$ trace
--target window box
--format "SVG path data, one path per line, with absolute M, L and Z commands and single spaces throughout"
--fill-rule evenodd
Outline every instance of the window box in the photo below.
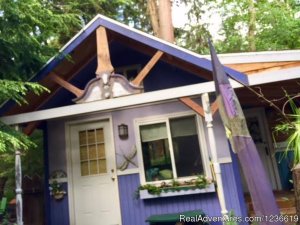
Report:
M 206 187 L 201 189 L 193 185 L 194 186 L 184 186 L 180 187 L 180 189 L 172 187 L 163 188 L 162 192 L 159 194 L 151 194 L 147 191 L 149 190 L 139 190 L 140 199 L 149 199 L 163 197 L 168 197 L 186 195 L 196 194 L 205 193 L 210 193 L 215 192 L 215 186 L 213 182 Z

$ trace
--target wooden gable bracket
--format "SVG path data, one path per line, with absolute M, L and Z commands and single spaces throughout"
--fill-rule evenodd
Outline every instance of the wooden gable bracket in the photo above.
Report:
M 96 73 L 97 77 L 104 73 L 108 73 L 111 74 L 114 70 L 113 66 L 112 66 L 110 57 L 109 46 L 108 42 L 106 29 L 104 27 L 100 26 L 96 31 L 97 54 L 97 66 Z
M 154 66 L 156 64 L 163 54 L 163 52 L 158 50 L 150 60 L 144 67 L 133 81 L 131 82 L 133 85 L 140 86 L 145 77 L 149 74 L 149 72 Z
M 54 82 L 58 83 L 58 84 L 74 94 L 75 95 L 77 96 L 75 97 L 80 97 L 83 93 L 84 91 L 80 89 L 68 82 L 63 79 L 55 73 L 54 72 L 50 72 L 50 76 L 49 76 Z
M 203 107 L 201 106 L 196 102 L 189 97 L 183 97 L 178 99 L 180 100 L 180 101 L 193 110 L 200 115 L 200 116 L 205 117 L 205 115 Z M 211 105 L 211 112 L 213 116 L 218 109 L 218 104 L 216 99 Z
M 36 128 L 40 125 L 41 121 L 36 121 L 28 123 L 26 127 L 22 130 L 25 135 L 30 136 Z

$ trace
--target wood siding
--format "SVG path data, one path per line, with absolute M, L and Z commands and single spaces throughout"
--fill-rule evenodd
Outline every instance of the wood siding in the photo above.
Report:
M 130 225 L 135 224 L 144 225 L 149 224 L 144 221 L 151 215 L 169 213 L 176 213 L 191 210 L 201 209 L 209 216 L 221 216 L 220 207 L 216 193 L 208 193 L 192 195 L 187 195 L 172 197 L 149 199 L 145 200 L 137 199 L 135 196 L 135 192 L 140 184 L 139 174 L 127 175 L 119 176 L 119 187 L 122 218 L 122 225 Z M 225 193 L 227 194 L 226 199 L 229 203 L 228 210 L 233 210 L 236 216 L 245 216 L 245 208 L 242 208 L 241 203 L 245 200 L 239 194 L 238 187 L 239 184 L 234 176 L 234 169 L 233 164 L 229 163 L 230 164 L 222 164 L 222 169 Z M 214 224 L 222 224 L 220 223 L 211 223 Z M 243 206 L 245 207 L 244 202 Z

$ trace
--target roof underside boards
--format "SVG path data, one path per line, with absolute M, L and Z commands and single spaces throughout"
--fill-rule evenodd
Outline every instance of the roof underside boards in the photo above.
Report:
M 59 56 L 50 60 L 32 80 L 40 83 L 48 88 L 52 93 L 45 93 L 40 96 L 36 96 L 32 93 L 29 93 L 26 99 L 30 102 L 30 105 L 20 107 L 13 104 L 9 103 L 2 107 L 0 113 L 8 115 L 25 112 L 71 104 L 72 94 L 64 95 L 66 92 L 49 77 L 49 73 L 53 72 L 65 80 L 78 87 L 83 88 L 87 82 L 95 76 L 96 61 L 96 38 L 95 31 L 100 26 L 107 27 L 108 39 L 110 47 L 113 66 L 118 68 L 122 57 L 126 59 L 128 51 L 126 47 L 139 54 L 143 54 L 141 65 L 145 65 L 147 60 L 154 55 L 157 50 L 161 50 L 165 53 L 161 59 L 160 64 L 164 63 L 169 64 L 176 70 L 176 74 L 180 71 L 185 71 L 184 79 L 192 81 L 185 83 L 190 84 L 212 79 L 211 72 L 211 64 L 209 60 L 202 58 L 198 55 L 149 35 L 126 26 L 103 16 L 99 15 L 91 22 L 63 48 Z M 247 83 L 246 76 L 229 68 L 225 68 L 229 75 L 243 83 Z M 201 79 L 189 78 L 189 74 L 201 77 Z M 161 85 L 162 86 L 157 88 L 164 88 L 175 87 Z M 184 85 L 184 83 L 179 82 L 180 85 Z M 52 105 L 48 103 L 51 99 Z M 87 69 L 89 72 L 82 72 Z M 145 91 L 151 91 L 151 88 Z M 59 100 L 53 100 L 54 97 Z M 121 47 L 114 47 L 116 45 Z

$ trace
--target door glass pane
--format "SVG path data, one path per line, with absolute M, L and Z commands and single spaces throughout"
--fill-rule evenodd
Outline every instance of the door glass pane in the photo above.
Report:
M 84 176 L 89 175 L 89 166 L 87 161 L 83 162 L 81 162 L 81 175 Z
M 86 131 L 80 131 L 79 134 L 79 144 L 82 145 L 86 145 L 86 140 L 87 142 L 86 137 Z
M 102 159 L 98 160 L 99 169 L 99 173 L 106 173 L 107 172 L 106 163 L 106 159 Z
M 147 181 L 168 180 L 173 178 L 173 174 L 172 169 L 170 154 L 168 142 L 166 124 L 164 123 L 160 123 L 158 124 L 144 125 L 140 127 L 142 144 L 142 150 L 144 166 L 146 178 L 146 182 Z
M 100 129 L 92 129 L 84 131 L 80 131 L 79 134 L 79 145 L 80 157 L 81 175 L 84 176 L 100 174 L 105 173 L 107 172 L 106 167 L 105 142 L 104 144 L 104 132 L 103 128 L 98 128 Z
M 97 155 L 96 145 L 89 145 L 89 159 L 97 159 L 98 158 Z
M 187 117 L 170 119 L 170 124 L 172 140 L 175 161 L 176 167 L 177 176 L 179 177 L 192 176 L 196 175 L 203 174 L 203 168 L 200 150 L 196 124 L 196 120 L 195 116 L 191 116 Z
M 80 146 L 80 160 L 83 161 L 87 160 L 88 159 L 88 155 L 87 148 L 86 146 Z

